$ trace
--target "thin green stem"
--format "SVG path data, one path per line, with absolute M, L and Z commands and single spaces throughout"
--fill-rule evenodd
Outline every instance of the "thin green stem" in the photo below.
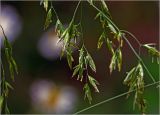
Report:
M 2 30 L 3 34 L 3 35 L 5 38 L 6 40 L 7 38 L 7 36 L 6 36 L 3 28 L 1 24 L 0 26 Z
M 1 62 L 1 71 L 2 71 L 2 77 L 1 77 L 1 96 L 4 94 L 4 82 L 5 82 L 5 73 L 4 73 L 4 66 L 3 66 L 3 63 Z M 2 61 L 2 60 L 1 60 Z
M 141 46 L 139 46 L 139 50 L 138 53 L 140 57 L 141 55 Z
M 79 1 L 74 12 L 71 22 L 72 24 L 74 22 L 77 11 L 80 4 L 81 0 L 79 0 Z
M 94 7 L 92 8 L 94 8 L 104 16 L 116 29 L 119 33 L 120 31 L 120 29 L 116 26 L 112 20 L 111 21 L 109 17 L 108 17 L 99 9 L 93 4 L 89 4 L 92 6 Z M 88 2 L 90 3 L 89 0 Z
M 131 37 L 135 39 L 139 46 L 143 46 L 142 45 L 138 39 L 130 32 L 125 30 L 120 30 L 121 32 L 126 33 L 131 36 Z
M 112 17 L 109 11 L 107 4 L 105 3 L 105 0 L 101 0 L 102 5 L 104 5 L 104 7 L 107 9 L 108 12 L 107 12 L 110 17 L 110 19 L 112 19 Z M 103 7 L 103 6 L 102 7 Z
M 53 6 L 53 5 L 51 0 L 51 7 L 53 10 L 56 16 L 57 20 L 59 19 L 59 18 Z
M 142 45 L 138 39 L 130 32 L 126 30 L 119 30 L 123 33 L 125 33 L 129 35 L 133 38 L 134 38 L 137 43 L 138 43 L 139 47 L 139 52 L 138 50 L 139 57 L 141 53 L 141 47 Z
M 137 90 L 135 88 L 134 90 L 128 91 L 118 95 L 105 100 L 91 106 L 81 110 L 73 114 L 74 115 L 79 114 L 90 109 L 103 104 L 111 101 L 126 95 L 135 91 Z M 144 86 L 144 88 L 152 86 L 157 84 L 160 83 L 160 81 L 157 81 L 155 82 Z
M 155 79 L 154 78 L 146 66 L 141 58 L 135 50 L 128 40 L 125 36 L 124 34 L 123 36 L 124 40 L 125 40 L 134 53 L 138 59 L 142 64 L 146 70 L 148 74 L 152 80 L 154 83 L 155 81 Z
M 82 9 L 82 4 L 81 2 L 81 6 L 80 19 L 80 26 L 81 34 L 82 44 L 84 44 L 84 39 L 83 36 L 84 38 L 83 34 L 82 23 L 83 16 Z

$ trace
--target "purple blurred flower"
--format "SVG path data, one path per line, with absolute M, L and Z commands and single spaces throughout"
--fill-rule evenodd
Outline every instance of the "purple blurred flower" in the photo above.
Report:
M 1 7 L 0 22 L 0 23 L 2 26 L 6 35 L 8 38 L 10 42 L 12 42 L 17 38 L 21 31 L 22 27 L 22 22 L 20 17 L 16 9 L 12 6 L 8 5 L 3 5 L 2 3 Z M 4 37 L 2 31 L 0 31 L 0 45 L 2 45 L 1 42 L 2 42 Z
M 40 40 L 38 44 L 38 49 L 40 53 L 44 58 L 52 60 L 53 59 L 57 59 L 60 55 L 62 44 L 63 43 L 57 43 L 59 38 L 57 37 L 54 31 L 54 29 L 51 29 L 49 30 L 43 34 L 41 39 Z

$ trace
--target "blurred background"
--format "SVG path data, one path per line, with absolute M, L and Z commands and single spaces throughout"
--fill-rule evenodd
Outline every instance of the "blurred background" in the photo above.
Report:
M 12 44 L 13 48 L 14 56 L 19 68 L 19 74 L 16 78 L 13 84 L 14 90 L 10 91 L 9 102 L 9 106 L 11 113 L 21 113 L 25 114 L 34 113 L 73 113 L 91 105 L 84 99 L 83 84 L 74 78 L 71 78 L 72 72 L 69 68 L 65 57 L 60 60 L 59 57 L 61 43 L 57 45 L 57 38 L 54 32 L 54 27 L 56 19 L 54 19 L 52 24 L 49 29 L 45 30 L 43 29 L 46 16 L 46 13 L 43 7 L 41 6 L 39 1 L 25 1 L 21 2 L 11 1 L 1 1 L 1 24 L 5 31 L 8 38 Z M 82 1 L 83 5 L 82 7 L 83 13 L 82 23 L 86 47 L 95 61 L 97 68 L 97 74 L 91 73 L 100 83 L 99 87 L 100 93 L 92 93 L 93 99 L 92 104 L 94 104 L 127 91 L 129 89 L 122 84 L 127 72 L 133 67 L 137 65 L 137 59 L 126 43 L 123 49 L 123 67 L 121 72 L 114 71 L 112 75 L 109 74 L 109 65 L 111 56 L 107 49 L 103 46 L 102 50 L 97 51 L 97 42 L 102 30 L 99 20 L 94 20 L 94 18 L 97 13 L 86 1 Z M 158 1 L 107 1 L 108 6 L 114 22 L 119 26 L 119 28 L 127 30 L 134 34 L 142 43 L 156 43 L 159 48 L 159 32 Z M 134 95 L 132 95 L 126 100 L 125 96 L 83 112 L 83 113 L 98 114 L 112 114 L 133 113 L 131 114 L 139 113 L 138 109 L 133 110 L 132 107 Z M 60 1 L 53 1 L 53 5 L 58 14 L 59 17 L 64 25 L 67 25 L 71 19 L 77 2 L 67 1 L 64 2 Z M 147 99 L 147 113 L 159 113 L 159 95 L 158 88 L 153 87 L 146 88 L 144 97 Z M 142 58 L 157 81 L 159 78 L 159 71 L 157 62 L 152 63 L 152 58 L 148 54 L 146 50 L 143 50 Z M 152 82 L 147 73 L 145 71 L 145 85 Z M 73 53 L 75 60 L 74 66 L 78 63 L 78 50 Z M 134 47 L 138 49 L 135 40 L 130 39 Z M 76 17 L 77 22 L 80 17 L 80 8 Z M 2 33 L 0 33 L 0 39 L 2 39 Z

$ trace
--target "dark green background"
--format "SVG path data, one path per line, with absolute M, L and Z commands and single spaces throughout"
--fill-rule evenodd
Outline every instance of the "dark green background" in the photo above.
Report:
M 3 0 L 2 4 L 8 4 L 12 5 L 16 8 L 20 15 L 22 19 L 23 23 L 23 29 L 20 35 L 13 44 L 13 49 L 15 60 L 17 61 L 19 68 L 19 74 L 16 78 L 13 84 L 14 90 L 10 92 L 9 102 L 9 106 L 12 113 L 30 113 L 31 104 L 29 95 L 28 90 L 33 81 L 39 78 L 45 78 L 52 80 L 58 84 L 68 84 L 75 87 L 78 92 L 79 98 L 77 105 L 75 105 L 75 112 L 86 107 L 90 106 L 88 101 L 84 101 L 84 95 L 82 89 L 82 84 L 75 79 L 71 79 L 72 72 L 70 71 L 65 58 L 60 61 L 59 59 L 53 61 L 49 61 L 42 57 L 38 52 L 37 48 L 37 44 L 43 32 L 43 27 L 45 19 L 45 13 L 44 8 L 40 5 L 39 1 L 26 1 L 20 2 L 12 1 L 4 2 Z M 88 3 L 83 1 L 83 27 L 85 43 L 88 50 L 91 54 L 96 63 L 97 69 L 97 74 L 92 74 L 100 83 L 99 89 L 100 93 L 98 94 L 93 92 L 93 100 L 92 104 L 94 104 L 109 98 L 115 96 L 128 90 L 122 83 L 127 71 L 129 71 L 132 67 L 136 66 L 138 61 L 129 47 L 125 43 L 123 50 L 123 67 L 122 72 L 114 71 L 112 75 L 109 74 L 109 65 L 111 56 L 105 46 L 99 51 L 96 48 L 99 35 L 102 32 L 100 24 L 98 20 L 94 20 L 94 16 L 97 14 L 96 10 L 91 7 Z M 159 21 L 158 12 L 158 1 L 128 1 L 122 2 L 113 1 L 109 1 L 105 3 L 107 3 L 112 16 L 114 21 L 119 27 L 119 28 L 127 30 L 133 33 L 143 43 L 148 43 L 153 42 L 158 44 Z M 139 113 L 138 109 L 134 110 L 132 109 L 133 95 L 126 99 L 123 97 L 119 98 L 112 101 L 91 109 L 83 113 L 108 114 Z M 77 2 L 73 2 L 69 1 L 62 2 L 54 1 L 53 4 L 63 24 L 69 22 L 72 17 L 74 10 L 76 6 Z M 147 113 L 159 113 L 159 89 L 155 86 L 145 89 L 145 97 L 147 100 Z M 151 58 L 145 50 L 142 50 L 142 56 L 147 66 L 157 81 L 159 78 L 159 71 L 158 64 L 154 63 L 151 63 Z M 145 71 L 145 85 L 152 82 L 147 73 Z M 78 62 L 78 55 L 77 50 L 74 55 L 77 64 Z M 137 45 L 135 41 L 130 39 L 134 47 L 137 49 Z M 76 19 L 78 21 L 80 14 L 79 10 Z

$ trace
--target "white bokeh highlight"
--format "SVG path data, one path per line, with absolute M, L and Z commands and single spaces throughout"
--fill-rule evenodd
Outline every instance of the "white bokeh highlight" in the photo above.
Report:
M 49 60 L 53 60 L 59 58 L 61 50 L 62 44 L 63 43 L 57 43 L 59 39 L 55 33 L 54 30 L 54 28 L 53 28 L 51 29 L 50 29 L 46 32 L 43 34 L 38 43 L 38 50 L 42 57 L 43 57 Z
M 39 113 L 52 114 L 50 113 L 57 114 L 64 114 L 73 112 L 74 109 L 77 102 L 77 94 L 76 89 L 70 86 L 58 86 L 54 84 L 54 82 L 48 80 L 40 79 L 42 80 L 37 80 L 34 82 L 33 83 L 30 88 L 30 94 L 32 107 L 34 110 L 35 111 Z
M 20 16 L 17 11 L 14 7 L 10 5 L 6 5 L 5 3 L 5 5 L 1 4 L 0 20 L 0 23 L 3 28 L 6 35 L 9 41 L 12 42 L 18 37 L 21 32 L 22 28 L 22 21 Z M 0 45 L 2 45 L 3 39 L 4 37 L 2 31 L 0 31 Z

